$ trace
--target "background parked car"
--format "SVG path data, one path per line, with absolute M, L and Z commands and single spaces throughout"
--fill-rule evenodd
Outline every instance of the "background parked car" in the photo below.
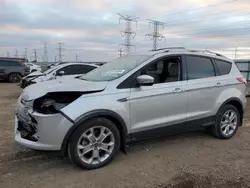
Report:
M 97 65 L 93 65 L 81 63 L 66 63 L 51 68 L 49 69 L 43 73 L 37 71 L 32 74 L 32 73 L 26 77 L 23 78 L 20 83 L 20 87 L 23 88 L 24 88 L 31 84 L 42 82 L 55 79 L 61 79 L 72 78 L 80 75 L 85 74 L 94 69 L 98 67 Z
M 0 79 L 2 79 L 8 81 L 12 83 L 16 83 L 20 82 L 21 78 L 26 75 L 29 74 L 30 70 L 28 66 L 21 62 L 15 61 L 17 60 L 12 60 L 0 59 Z
M 30 63 L 25 63 L 28 67 L 29 65 L 30 71 L 30 72 L 41 71 L 41 66 L 37 65 L 33 63 L 28 62 Z

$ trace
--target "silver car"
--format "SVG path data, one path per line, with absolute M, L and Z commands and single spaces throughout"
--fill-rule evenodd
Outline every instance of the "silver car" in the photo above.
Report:
M 64 80 L 59 83 L 53 80 L 29 86 L 23 92 L 18 100 L 15 118 L 15 141 L 22 145 L 37 150 L 56 150 L 66 152 L 72 161 L 81 168 L 90 169 L 99 168 L 107 164 L 116 156 L 120 149 L 125 150 L 125 146 L 132 142 L 155 137 L 165 136 L 170 134 L 201 129 L 208 129 L 216 137 L 222 139 L 230 139 L 237 131 L 238 127 L 242 125 L 243 114 L 247 102 L 245 97 L 246 81 L 237 68 L 233 61 L 219 54 L 206 51 L 197 51 L 180 48 L 167 48 L 149 52 L 127 55 L 114 60 L 80 77 Z

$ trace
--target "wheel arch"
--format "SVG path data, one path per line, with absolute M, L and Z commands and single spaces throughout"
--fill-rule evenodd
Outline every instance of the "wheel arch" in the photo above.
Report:
M 240 114 L 240 118 L 241 124 L 242 126 L 244 112 L 243 107 L 243 105 L 241 101 L 237 98 L 233 97 L 234 98 L 230 98 L 228 99 L 222 104 L 217 112 L 218 113 L 221 109 L 222 108 L 226 105 L 228 104 L 232 105 L 236 107 Z
M 102 117 L 107 119 L 111 121 L 115 124 L 119 131 L 121 138 L 121 148 L 126 154 L 126 141 L 128 136 L 128 132 L 127 127 L 124 121 L 120 115 L 110 110 L 100 109 L 102 110 L 95 110 L 82 115 L 74 121 L 74 125 L 69 129 L 64 138 L 62 143 L 61 150 L 64 154 L 67 150 L 68 142 L 69 142 L 71 137 L 75 130 L 85 122 L 93 118 Z

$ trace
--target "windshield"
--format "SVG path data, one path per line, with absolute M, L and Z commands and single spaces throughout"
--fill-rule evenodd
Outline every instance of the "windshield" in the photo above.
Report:
M 128 55 L 113 60 L 100 67 L 95 69 L 84 75 L 78 78 L 81 79 L 91 81 L 110 81 L 119 78 L 127 73 L 139 65 L 144 62 L 152 56 L 146 55 Z
M 51 68 L 50 68 L 43 72 L 43 74 L 49 74 L 57 68 L 58 67 L 53 67 Z

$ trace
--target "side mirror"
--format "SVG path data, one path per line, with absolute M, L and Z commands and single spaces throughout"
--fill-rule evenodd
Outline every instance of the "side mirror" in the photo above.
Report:
M 62 76 L 66 73 L 63 71 L 61 71 L 57 73 L 58 76 Z
M 154 83 L 154 78 L 152 76 L 146 75 L 141 75 L 137 77 L 137 85 L 140 86 L 152 86 Z

